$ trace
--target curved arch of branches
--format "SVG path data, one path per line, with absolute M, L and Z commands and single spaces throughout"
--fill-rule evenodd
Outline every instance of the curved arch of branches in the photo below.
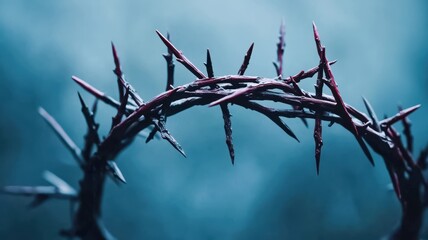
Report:
M 112 48 L 115 66 L 114 72 L 117 77 L 119 100 L 113 99 L 80 78 L 73 76 L 73 80 L 97 99 L 117 109 L 109 132 L 103 140 L 98 133 L 98 125 L 95 120 L 97 100 L 91 110 L 79 94 L 83 114 L 88 127 L 83 148 L 79 148 L 70 138 L 59 124 L 41 107 L 39 112 L 54 130 L 72 154 L 83 172 L 84 176 L 77 191 L 62 180 L 51 173 L 46 173 L 45 178 L 54 186 L 36 187 L 11 186 L 3 188 L 6 193 L 35 196 L 34 207 L 50 198 L 65 198 L 78 205 L 72 208 L 73 223 L 71 229 L 62 231 L 62 235 L 84 239 L 114 239 L 101 222 L 101 207 L 104 183 L 106 176 L 110 176 L 118 182 L 127 182 L 114 160 L 118 153 L 125 149 L 142 130 L 150 129 L 146 142 L 150 141 L 158 134 L 183 155 L 184 151 L 166 127 L 167 118 L 197 105 L 220 106 L 224 121 L 226 141 L 233 165 L 235 157 L 233 144 L 231 115 L 228 106 L 234 104 L 257 112 L 267 117 L 288 135 L 298 141 L 297 137 L 284 121 L 284 118 L 300 118 L 307 127 L 310 119 L 314 120 L 315 161 L 318 174 L 319 169 L 322 145 L 322 123 L 339 124 L 345 128 L 353 135 L 370 162 L 374 164 L 369 147 L 383 158 L 396 194 L 402 205 L 402 214 L 401 224 L 389 235 L 389 239 L 417 239 L 420 231 L 423 212 L 428 202 L 427 187 L 423 171 L 426 167 L 427 147 L 422 151 L 418 158 L 413 158 L 413 141 L 408 116 L 421 106 L 417 105 L 400 111 L 392 117 L 379 120 L 369 102 L 363 98 L 367 114 L 345 103 L 339 90 L 331 66 L 336 62 L 327 60 L 326 49 L 322 44 L 315 24 L 313 26 L 314 39 L 319 59 L 318 65 L 289 77 L 282 76 L 285 32 L 282 23 L 277 48 L 277 59 L 274 63 L 277 77 L 273 79 L 253 76 L 245 76 L 245 72 L 249 64 L 254 44 L 250 46 L 236 75 L 215 76 L 209 50 L 207 54 L 205 73 L 199 69 L 172 44 L 169 39 L 157 31 L 158 35 L 168 49 L 168 53 L 164 55 L 167 65 L 167 82 L 165 91 L 149 101 L 145 101 L 125 79 L 117 52 L 112 43 Z M 174 58 L 191 72 L 198 79 L 185 85 L 174 86 Z M 316 76 L 315 92 L 305 91 L 299 87 L 299 82 Z M 398 122 L 403 122 L 405 143 L 401 139 L 398 133 L 392 125 Z M 280 108 L 272 108 L 265 105 L 265 101 L 278 102 L 282 104 Z M 331 96 L 322 92 L 325 87 L 329 89 Z

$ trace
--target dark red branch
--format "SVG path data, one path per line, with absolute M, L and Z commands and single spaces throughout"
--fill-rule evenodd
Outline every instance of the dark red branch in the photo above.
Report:
M 283 122 L 283 118 L 302 118 L 315 120 L 314 134 L 316 166 L 319 173 L 322 142 L 322 121 L 339 124 L 355 136 L 362 149 L 372 163 L 374 163 L 366 143 L 383 158 L 394 188 L 402 206 L 403 214 L 401 224 L 388 239 L 394 240 L 417 239 L 421 228 L 423 212 L 428 204 L 428 188 L 421 170 L 427 168 L 428 149 L 424 149 L 416 162 L 411 153 L 413 144 L 407 116 L 417 109 L 419 105 L 399 112 L 397 115 L 379 122 L 370 104 L 364 99 L 369 116 L 344 102 L 338 88 L 330 66 L 336 61 L 328 61 L 315 24 L 313 24 L 314 37 L 319 58 L 319 65 L 306 71 L 302 71 L 285 79 L 279 78 L 273 79 L 243 75 L 249 63 L 253 45 L 249 49 L 237 75 L 215 77 L 209 51 L 207 51 L 207 77 L 176 48 L 172 45 L 170 41 L 157 31 L 158 35 L 168 48 L 168 54 L 164 55 L 168 65 L 167 90 L 145 103 L 125 80 L 114 44 L 112 48 L 116 74 L 118 78 L 119 102 L 73 75 L 72 79 L 92 95 L 116 109 L 117 113 L 112 122 L 112 128 L 104 139 L 99 139 L 97 131 L 98 127 L 94 119 L 95 106 L 91 113 L 79 94 L 82 106 L 82 110 L 88 125 L 88 136 L 98 136 L 85 139 L 85 146 L 98 145 L 93 152 L 91 147 L 85 147 L 84 160 L 80 150 L 59 125 L 45 110 L 39 109 L 40 113 L 52 128 L 76 159 L 83 170 L 83 178 L 80 182 L 79 192 L 71 197 L 72 192 L 63 181 L 51 176 L 47 180 L 54 186 L 42 187 L 10 187 L 2 190 L 9 193 L 35 196 L 34 205 L 42 203 L 51 196 L 67 198 L 77 202 L 78 206 L 73 213 L 73 224 L 71 229 L 61 233 L 65 236 L 86 239 L 112 239 L 101 220 L 101 206 L 106 176 L 111 176 L 115 182 L 125 182 L 125 178 L 114 160 L 117 155 L 126 148 L 141 131 L 154 126 L 154 130 L 148 136 L 147 141 L 153 138 L 157 132 L 185 157 L 183 149 L 165 127 L 167 118 L 193 107 L 204 105 L 212 106 L 220 105 L 223 115 L 226 141 L 233 164 L 235 155 L 232 140 L 231 114 L 228 108 L 229 103 L 250 109 L 266 116 L 291 137 L 299 141 L 291 129 Z M 182 86 L 173 87 L 173 68 L 172 55 L 199 79 Z M 301 90 L 298 84 L 301 80 L 312 77 L 317 74 L 315 94 Z M 283 47 L 285 43 L 280 29 L 280 40 L 277 46 L 277 75 L 282 75 Z M 399 121 L 403 122 L 408 147 L 404 147 L 399 135 L 391 125 Z M 332 96 L 322 93 L 324 83 L 330 89 Z M 264 103 L 277 102 L 275 109 Z M 128 102 L 131 97 L 136 103 Z
M 374 161 L 372 156 L 365 143 L 361 137 L 351 117 L 348 112 L 344 102 L 342 98 L 338 88 L 333 74 L 328 60 L 326 56 L 326 50 L 322 47 L 318 32 L 315 23 L 313 23 L 313 27 L 314 37 L 316 44 L 317 50 L 322 63 L 323 61 L 324 72 L 327 79 L 326 84 L 329 88 L 331 90 L 332 94 L 336 101 L 338 110 L 340 111 L 340 114 L 345 120 L 349 126 L 352 132 L 356 138 L 360 146 L 372 165 L 374 165 Z

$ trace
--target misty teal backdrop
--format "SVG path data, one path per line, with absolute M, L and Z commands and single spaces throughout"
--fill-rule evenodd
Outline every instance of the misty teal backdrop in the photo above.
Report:
M 395 114 L 398 102 L 406 107 L 421 103 L 423 107 L 412 115 L 417 150 L 427 143 L 428 89 L 428 2 L 423 0 L 293 1 L 218 0 L 214 1 L 139 1 L 133 0 L 69 1 L 46 0 L 42 1 L 0 0 L 0 185 L 28 185 L 45 184 L 41 176 L 43 170 L 50 170 L 77 187 L 81 174 L 68 152 L 37 113 L 37 107 L 42 106 L 56 118 L 76 142 L 82 144 L 86 128 L 77 97 L 78 86 L 69 77 L 76 75 L 112 96 L 117 95 L 110 41 L 116 44 L 126 76 L 145 100 L 149 100 L 165 89 L 166 67 L 162 55 L 167 50 L 155 34 L 155 29 L 170 33 L 172 41 L 193 63 L 202 68 L 206 49 L 211 49 L 215 75 L 236 74 L 249 44 L 256 43 L 247 75 L 275 77 L 273 65 L 279 25 L 283 18 L 286 26 L 285 75 L 290 75 L 317 65 L 318 61 L 311 26 L 312 21 L 316 22 L 329 59 L 339 59 L 333 69 L 345 101 L 363 110 L 362 96 L 367 97 L 381 116 Z M 386 188 L 389 182 L 382 159 L 375 155 L 376 168 L 371 166 L 351 135 L 339 126 L 325 128 L 320 177 L 316 175 L 312 132 L 313 121 L 307 130 L 297 118 L 287 121 L 302 141 L 298 144 L 268 120 L 254 112 L 231 106 L 236 158 L 235 166 L 231 166 L 224 138 L 223 122 L 219 108 L 198 107 L 168 119 L 167 127 L 184 148 L 189 158 L 183 158 L 166 141 L 157 140 L 145 145 L 144 139 L 138 139 L 116 159 L 128 183 L 119 187 L 108 180 L 104 197 L 103 214 L 106 225 L 118 239 L 378 239 L 390 231 L 399 220 L 400 206 L 393 193 Z M 1 195 L 0 200 L 0 239 L 58 239 L 58 230 L 70 226 L 68 202 L 51 200 L 37 209 L 28 210 L 29 198 Z M 101 104 L 97 118 L 103 132 L 107 132 L 114 110 Z M 176 70 L 176 85 L 195 80 L 193 76 L 177 63 Z M 301 87 L 312 92 L 314 80 L 305 80 Z M 89 103 L 94 99 L 84 92 L 83 96 Z M 428 231 L 425 227 L 422 235 L 428 238 Z

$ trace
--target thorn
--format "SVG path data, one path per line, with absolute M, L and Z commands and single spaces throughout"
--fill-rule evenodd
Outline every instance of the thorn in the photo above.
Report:
M 401 120 L 402 120 L 422 106 L 419 104 L 401 111 L 394 116 L 383 120 L 380 123 L 381 128 L 385 130 L 386 129 L 395 123 Z
M 300 143 L 300 141 L 294 133 L 289 127 L 289 126 L 280 119 L 280 117 L 272 115 L 267 116 L 276 124 L 287 134 L 291 137 L 295 139 L 296 141 Z
M 317 175 L 319 175 L 320 164 L 321 150 L 323 145 L 322 132 L 322 123 L 320 117 L 317 117 L 315 120 L 314 134 L 313 135 L 315 142 L 315 155 L 316 165 Z
M 122 74 L 120 63 L 119 57 L 118 56 L 117 51 L 113 42 L 111 42 L 112 52 L 114 60 L 115 67 L 114 71 L 116 75 L 121 76 Z
M 406 139 L 407 145 L 407 151 L 409 151 L 409 153 L 413 153 L 413 136 L 411 130 L 411 122 L 408 117 L 406 117 L 402 119 L 403 131 L 403 133 Z M 400 105 L 399 107 L 399 111 L 402 111 L 403 109 Z
M 221 104 L 220 107 L 221 107 L 224 123 L 224 127 L 226 138 L 226 142 L 229 152 L 229 153 L 231 160 L 233 166 L 234 164 L 234 160 L 235 156 L 233 144 L 232 131 L 231 115 L 229 110 L 227 104 Z
M 304 118 L 300 118 L 306 128 L 310 127 L 308 125 L 308 124 L 307 120 Z
M 207 77 L 181 53 L 183 52 L 180 51 L 166 38 L 157 30 L 156 31 L 157 34 L 163 42 L 172 53 L 177 59 L 177 61 L 179 61 L 181 63 L 191 72 L 197 77 L 197 78 L 202 79 Z
M 46 110 L 41 107 L 39 107 L 38 111 L 39 113 L 48 124 L 54 131 L 61 141 L 67 148 L 71 153 L 78 164 L 81 168 L 83 166 L 83 162 L 81 158 L 81 151 L 80 149 L 69 136 L 62 127 Z
M 115 68 L 113 71 L 117 77 L 117 81 L 119 94 L 119 101 L 122 102 L 123 100 L 124 90 L 124 86 L 122 85 L 126 85 L 123 82 L 123 73 L 121 69 L 120 62 L 115 46 L 112 41 L 111 43 L 112 51 L 115 67 Z
M 244 88 L 238 89 L 236 91 L 231 94 L 230 94 L 212 102 L 207 106 L 212 107 L 222 103 L 231 101 L 231 100 L 239 97 L 243 95 L 251 93 L 256 90 L 257 90 L 257 87 L 248 87 Z M 261 86 L 260 84 L 259 86 Z
M 170 41 L 171 41 L 170 37 L 170 33 L 168 31 L 167 34 L 167 40 Z M 169 48 L 168 50 L 168 54 L 171 55 L 173 54 L 171 50 Z
M 320 52 L 320 59 L 321 63 L 325 63 L 326 64 L 322 64 L 324 68 L 325 75 L 328 80 L 329 81 L 324 83 L 329 87 L 329 88 L 337 104 L 337 108 L 339 112 L 339 114 L 345 121 L 345 125 L 349 125 L 351 133 L 352 133 L 358 138 L 360 138 L 356 127 L 354 123 L 350 114 L 349 114 L 341 95 L 337 85 L 328 60 L 326 57 L 326 49 L 323 47 L 321 47 Z M 314 30 L 315 38 L 317 35 L 316 26 L 315 28 L 314 26 Z
M 162 138 L 166 140 L 178 151 L 185 157 L 187 157 L 182 147 L 181 146 L 169 132 L 164 126 L 162 122 L 160 121 L 155 120 L 153 122 L 160 133 Z
M 380 132 L 379 121 L 376 114 L 371 105 L 369 101 L 364 97 L 362 97 L 364 104 L 371 119 L 373 123 L 373 129 Z
M 115 161 L 107 161 L 107 168 L 109 171 L 112 177 L 117 180 L 121 182 L 126 184 L 126 181 L 120 169 L 117 165 Z
M 244 75 L 245 72 L 249 64 L 251 57 L 254 45 L 254 43 L 252 43 L 247 51 L 246 55 L 245 56 L 242 64 L 238 72 L 238 75 Z
M 105 96 L 102 92 L 90 85 L 88 83 L 81 79 L 75 76 L 72 76 L 72 79 L 77 83 L 84 89 L 93 95 L 98 98 L 101 98 Z
M 209 78 L 213 78 L 214 76 L 213 68 L 211 58 L 209 49 L 207 49 L 207 54 L 206 59 L 207 57 L 206 63 L 203 64 L 206 66 L 207 73 Z
M 98 103 L 98 99 L 96 98 L 92 106 L 91 111 L 94 116 L 95 116 L 95 115 L 97 111 Z
M 78 96 L 82 107 L 86 107 L 86 105 L 79 91 L 77 92 L 78 94 Z
M 167 78 L 166 91 L 171 89 L 174 88 L 170 86 L 174 85 L 174 73 L 175 65 L 173 59 L 173 54 L 170 48 L 168 48 L 168 52 L 167 54 L 163 54 L 163 56 L 167 64 Z M 168 31 L 167 36 L 167 40 L 170 41 L 170 36 Z
M 72 80 L 76 82 L 79 85 L 85 90 L 91 94 L 98 99 L 111 106 L 117 108 L 120 106 L 120 102 L 119 102 L 108 96 L 107 96 L 102 92 L 92 86 L 83 80 L 75 76 L 72 76 Z M 128 111 L 130 110 L 132 109 L 128 109 Z
M 151 131 L 147 137 L 145 142 L 146 144 L 150 142 L 150 141 L 154 139 L 155 136 L 158 131 L 157 127 L 155 126 Z
M 122 118 L 125 114 L 126 108 L 127 102 L 128 104 L 128 99 L 130 92 L 130 88 L 129 85 L 126 89 L 126 91 L 121 103 L 118 109 L 117 110 L 116 116 L 113 119 L 112 123 L 111 130 L 121 122 Z
M 368 148 L 363 139 L 359 136 L 355 136 L 358 142 L 364 153 L 370 162 L 372 166 L 375 166 L 374 160 Z
M 319 35 L 316 24 L 314 23 L 316 22 L 312 22 L 313 30 L 314 37 L 317 49 L 318 54 L 321 58 L 322 54 L 322 46 Z
M 61 194 L 63 194 L 73 196 L 77 196 L 77 194 L 76 190 L 63 180 L 51 172 L 49 171 L 44 171 L 43 176 L 43 177 L 46 181 L 50 183 L 58 189 Z
M 290 82 L 292 83 L 293 87 L 294 91 L 295 89 L 296 94 L 300 96 L 304 96 L 304 94 L 300 87 L 299 87 L 297 83 L 294 79 L 293 76 L 290 76 Z
M 279 40 L 277 44 L 277 62 L 275 62 L 273 63 L 278 77 L 283 75 L 283 57 L 286 44 L 285 41 L 285 25 L 284 20 L 283 18 L 280 25 L 279 34 Z

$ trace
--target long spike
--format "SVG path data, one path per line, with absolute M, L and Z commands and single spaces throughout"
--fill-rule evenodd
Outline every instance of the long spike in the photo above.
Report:
M 206 66 L 207 74 L 209 78 L 213 78 L 214 77 L 214 73 L 212 63 L 209 49 L 207 49 L 207 54 L 206 59 L 207 57 L 206 63 L 203 64 Z
M 246 55 L 245 56 L 242 64 L 238 72 L 238 75 L 244 75 L 245 72 L 249 64 L 251 57 L 254 45 L 254 43 L 252 43 L 247 51 Z
M 233 93 L 210 103 L 209 106 L 210 107 L 227 102 L 231 100 L 232 99 L 236 98 L 245 94 L 250 90 L 246 89 L 239 89 L 241 90 L 237 90 Z
M 53 185 L 58 189 L 60 193 L 68 195 L 76 196 L 77 194 L 76 190 L 73 188 L 66 182 L 62 179 L 57 176 L 51 172 L 49 171 L 45 171 L 43 174 L 44 179 Z
M 234 151 L 232 134 L 232 130 L 231 115 L 229 110 L 227 104 L 220 104 L 221 108 L 224 122 L 224 127 L 226 138 L 226 142 L 229 152 L 229 153 L 231 160 L 233 166 L 234 164 L 235 155 Z
M 321 43 L 319 35 L 316 24 L 314 23 L 316 22 L 312 22 L 312 23 L 314 38 L 316 44 L 317 50 L 319 57 L 323 56 L 322 55 L 322 48 L 323 48 Z
M 76 82 L 79 85 L 85 90 L 91 94 L 98 99 L 102 101 L 108 105 L 113 106 L 111 107 L 117 108 L 120 106 L 120 102 L 119 102 L 108 96 L 85 81 L 75 76 L 72 76 L 72 80 Z M 128 108 L 128 111 L 132 111 L 136 109 L 134 109 Z
M 123 75 L 123 73 L 121 69 L 120 62 L 115 46 L 113 42 L 111 42 L 112 51 L 115 67 L 116 68 L 112 71 L 117 75 L 117 80 L 119 95 L 119 101 L 122 102 L 124 93 L 124 89 L 123 84 L 121 81 L 121 79 Z
M 71 153 L 78 164 L 81 168 L 83 166 L 83 162 L 81 158 L 81 151 L 80 149 L 69 136 L 64 130 L 60 124 L 44 109 L 40 106 L 38 110 L 39 113 L 48 124 L 54 131 L 61 141 L 67 148 Z
M 173 53 L 170 48 L 168 48 L 168 52 L 167 54 L 163 54 L 164 59 L 165 58 L 167 65 L 167 80 L 166 91 L 171 89 L 174 84 L 174 73 L 175 65 L 173 59 Z M 171 34 L 167 33 L 167 39 L 170 40 L 170 35 Z
M 57 192 L 57 188 L 53 186 L 6 186 L 1 189 L 1 193 L 9 194 L 14 195 L 30 196 L 45 195 L 52 195 L 56 193 Z
M 154 120 L 153 122 L 160 133 L 162 138 L 166 140 L 178 151 L 185 157 L 187 157 L 182 147 L 181 146 L 170 133 L 160 121 Z
M 277 44 L 277 52 L 276 50 L 277 56 L 277 61 L 273 63 L 276 71 L 277 76 L 282 76 L 283 74 L 283 65 L 284 67 L 283 57 L 285 49 L 286 44 L 285 41 L 285 26 L 284 19 L 282 19 L 279 31 L 279 40 Z
M 122 102 L 124 97 L 124 92 L 126 88 L 129 88 L 129 94 L 138 106 L 141 106 L 144 102 L 143 100 L 129 82 L 126 81 L 122 70 L 120 65 L 120 61 L 118 56 L 117 51 L 113 43 L 112 44 L 112 49 L 114 60 L 115 65 L 115 69 L 113 71 L 117 77 L 117 80 L 119 92 L 119 101 Z
M 192 72 L 197 78 L 202 79 L 207 77 L 192 63 L 183 55 L 181 51 L 180 51 L 166 38 L 157 30 L 156 31 L 157 34 L 163 42 L 171 51 L 180 63 L 181 63 L 191 72 Z
M 419 104 L 401 111 L 392 117 L 380 121 L 380 125 L 382 129 L 385 129 L 397 122 L 402 120 L 422 106 Z
M 315 146 L 315 151 L 316 167 L 317 175 L 319 175 L 320 163 L 321 154 L 321 150 L 323 145 L 322 133 L 322 129 L 321 120 L 319 116 L 317 114 L 317 118 L 315 120 L 314 134 Z
M 404 137 L 405 135 L 407 145 L 406 148 L 409 153 L 413 153 L 413 136 L 411 130 L 411 122 L 408 117 L 406 117 L 402 119 L 403 131 Z M 404 109 L 400 106 L 398 107 L 399 111 L 402 111 Z
M 313 133 L 315 144 L 315 155 L 316 165 L 317 175 L 319 175 L 320 164 L 322 145 L 323 147 L 322 130 L 322 123 L 321 119 L 322 111 L 318 110 L 316 113 L 315 123 L 314 130 L 314 135 Z M 325 63 L 321 57 L 320 61 L 315 88 L 316 99 L 322 99 L 323 87 L 323 67 Z M 321 55 L 323 55 L 323 49 L 321 49 Z
M 117 165 L 115 161 L 107 161 L 107 168 L 109 172 L 113 178 L 114 179 L 119 181 L 123 183 L 126 183 L 126 181 L 120 169 Z
M 280 117 L 272 115 L 268 115 L 269 118 L 276 124 L 287 134 L 291 137 L 295 139 L 297 142 L 301 142 L 300 141 L 288 125 L 281 120 Z
M 326 84 L 329 88 L 331 90 L 332 94 L 336 101 L 338 109 L 345 121 L 350 127 L 352 133 L 358 138 L 359 134 L 350 114 L 348 112 L 339 90 L 336 83 L 335 79 L 330 66 L 326 57 L 326 53 L 325 48 L 322 48 L 321 52 L 322 56 L 322 60 L 325 64 L 324 65 L 324 70 L 326 77 L 328 80 Z
M 365 97 L 362 97 L 364 104 L 371 119 L 373 123 L 373 129 L 377 131 L 380 131 L 379 121 L 377 116 L 370 103 Z
M 345 121 L 345 124 L 348 125 L 351 132 L 354 135 L 362 149 L 372 165 L 374 165 L 373 159 L 367 147 L 359 133 L 352 119 L 352 118 L 348 112 L 337 85 L 328 60 L 326 56 L 326 52 L 325 47 L 322 46 L 318 31 L 316 26 L 313 21 L 313 27 L 314 37 L 316 44 L 318 55 L 320 56 L 320 60 L 323 64 L 324 71 L 327 79 L 326 85 L 328 86 L 331 91 L 333 96 L 336 101 L 339 114 Z
M 91 111 L 93 116 L 95 116 L 98 108 L 98 99 L 96 98 L 92 105 Z
M 76 192 L 73 192 L 74 189 L 67 190 L 66 192 L 62 192 L 57 186 L 6 186 L 1 189 L 0 188 L 0 193 L 14 195 L 29 196 L 33 196 L 35 197 L 40 196 L 44 196 L 61 199 L 75 199 L 77 196 Z
M 356 135 L 356 138 L 358 142 L 364 153 L 372 165 L 373 166 L 375 165 L 374 160 L 370 152 L 370 151 L 364 141 L 361 137 L 357 137 Z
M 158 129 L 155 127 L 154 127 L 146 138 L 145 144 L 146 143 L 147 143 L 154 139 L 154 136 L 155 138 L 157 131 L 158 133 Z

